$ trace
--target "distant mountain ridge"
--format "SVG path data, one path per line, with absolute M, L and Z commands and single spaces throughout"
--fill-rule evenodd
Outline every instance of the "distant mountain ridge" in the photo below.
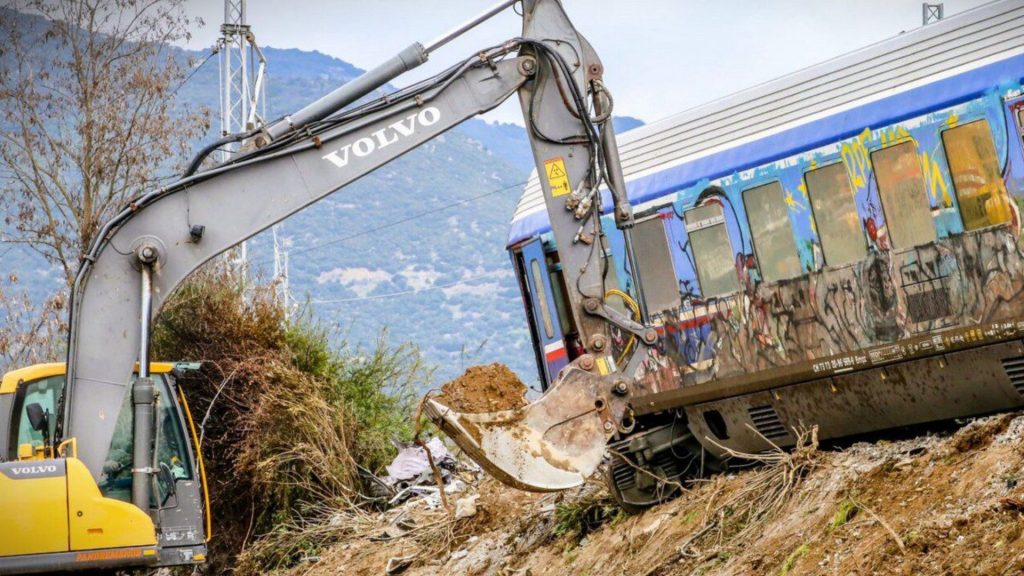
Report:
M 487 122 L 477 117 L 344 188 L 310 208 L 287 219 L 282 226 L 282 241 L 289 253 L 291 291 L 297 302 L 308 304 L 317 320 L 337 327 L 348 344 L 371 343 L 386 326 L 392 340 L 417 342 L 429 363 L 438 365 L 437 381 L 457 375 L 466 365 L 487 361 L 504 361 L 529 384 L 538 378 L 517 284 L 504 248 L 509 222 L 525 181 L 534 164 L 524 127 L 513 124 Z M 268 62 L 267 117 L 272 119 L 294 111 L 364 72 L 346 61 L 318 52 L 263 47 Z M 46 264 L 26 250 L 0 246 L 0 272 L 17 271 L 35 292 L 41 295 L 59 285 Z M 212 57 L 175 95 L 184 106 L 208 106 L 216 127 L 219 91 L 218 70 Z M 268 274 L 273 258 L 269 232 L 249 241 L 250 260 L 254 273 Z M 200 62 L 208 52 L 176 49 L 184 57 Z M 616 118 L 617 129 L 642 124 L 638 119 Z M 18 18 L 39 19 L 19 13 Z

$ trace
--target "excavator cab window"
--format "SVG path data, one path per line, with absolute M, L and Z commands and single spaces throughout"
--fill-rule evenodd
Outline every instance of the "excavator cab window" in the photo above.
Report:
M 156 449 L 156 460 L 158 465 L 167 464 L 175 480 L 191 480 L 193 476 L 186 442 L 186 438 L 176 404 L 173 400 L 172 392 L 164 379 L 160 379 L 157 386 L 160 391 L 157 411 L 158 417 L 158 427 Z
M 129 390 L 118 414 L 110 448 L 103 466 L 103 471 L 98 483 L 99 488 L 104 497 L 120 500 L 126 502 L 131 502 L 133 416 Z
M 165 377 L 161 375 L 153 378 L 159 394 L 157 410 L 157 427 L 155 439 L 156 459 L 156 468 L 160 469 L 164 464 L 168 467 L 175 480 L 192 480 L 193 473 L 185 434 L 171 388 Z M 121 406 L 107 458 L 104 465 L 99 487 L 105 497 L 121 500 L 127 502 L 131 502 L 133 412 L 129 392 Z M 165 501 L 169 488 L 158 482 L 162 493 L 158 495 L 159 501 Z M 154 508 L 157 500 L 153 501 Z
M 63 386 L 64 376 L 54 376 L 24 383 L 20 386 L 15 399 L 14 412 L 15 421 L 11 427 L 10 432 L 12 436 L 9 446 L 9 460 L 16 460 L 18 456 L 18 450 L 20 446 L 31 445 L 33 455 L 42 449 L 46 438 L 53 438 L 56 421 L 55 413 L 59 396 Z M 48 431 L 35 429 L 28 414 L 29 406 L 37 404 L 44 414 L 48 413 Z

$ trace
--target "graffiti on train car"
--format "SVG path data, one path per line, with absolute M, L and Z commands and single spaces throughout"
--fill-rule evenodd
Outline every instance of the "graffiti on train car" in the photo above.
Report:
M 655 312 L 653 320 L 659 326 L 660 344 L 641 368 L 640 387 L 649 393 L 798 364 L 813 367 L 813 375 L 854 369 L 863 355 L 865 364 L 886 358 L 886 346 L 936 331 L 1024 318 L 1024 253 L 1020 245 L 1020 207 L 1024 193 L 1024 169 L 1008 162 L 1009 149 L 1020 150 L 1018 129 L 1006 117 L 1005 88 L 969 102 L 880 129 L 867 128 L 848 139 L 809 152 L 711 180 L 706 179 L 674 194 L 674 202 L 651 209 L 663 223 L 680 295 L 680 306 Z M 844 166 L 858 234 L 863 235 L 863 257 L 837 266 L 827 265 L 828 246 L 823 246 L 820 215 L 817 220 L 805 174 L 838 163 Z M 1001 176 L 997 187 L 979 185 L 981 169 L 951 173 L 945 131 L 979 121 L 985 123 Z M 694 245 L 716 225 L 715 237 L 728 243 L 734 256 L 728 264 L 703 262 Z M 701 281 L 714 275 L 711 265 L 734 268 L 738 289 L 718 294 L 705 293 Z M 781 203 L 786 213 L 764 229 L 788 227 L 793 242 L 752 226 L 750 221 L 767 219 L 764 197 Z M 611 232 L 609 242 L 623 290 L 632 293 L 621 236 Z M 883 158 L 878 152 L 909 143 L 913 163 L 895 153 Z M 922 206 L 912 206 L 903 191 L 920 188 Z M 972 210 L 981 212 L 984 227 L 965 225 Z M 880 176 L 889 187 L 905 195 L 885 197 L 879 190 Z M 777 255 L 795 248 L 799 269 Z M 621 337 L 613 339 L 616 351 L 621 351 L 628 341 Z M 915 216 L 924 224 L 909 232 L 895 227 L 912 228 Z M 698 218 L 687 213 L 705 207 Z M 757 197 L 748 191 L 761 187 Z M 894 222 L 887 222 L 886 207 Z M 880 175 L 879 164 L 889 171 Z

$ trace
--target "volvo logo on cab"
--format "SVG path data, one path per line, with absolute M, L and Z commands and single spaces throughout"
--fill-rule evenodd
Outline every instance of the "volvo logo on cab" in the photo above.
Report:
M 20 479 L 39 478 L 63 476 L 63 467 L 55 463 L 42 463 L 36 464 L 14 463 L 7 463 L 5 464 L 0 464 L 0 474 L 14 480 Z
M 44 466 L 33 466 L 12 468 L 13 475 L 45 474 L 43 473 L 55 473 L 58 468 L 54 465 L 48 465 Z
M 350 154 L 359 157 L 364 157 L 397 142 L 402 138 L 412 136 L 420 126 L 430 126 L 437 123 L 441 119 L 441 114 L 438 108 L 430 106 L 372 133 L 367 137 L 360 138 L 354 142 L 350 142 L 322 157 L 338 167 L 345 167 L 349 162 Z

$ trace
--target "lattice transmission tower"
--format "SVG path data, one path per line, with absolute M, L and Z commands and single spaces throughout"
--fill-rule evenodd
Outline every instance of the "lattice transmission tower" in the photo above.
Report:
M 944 7 L 943 3 L 929 4 L 931 3 L 923 3 L 922 8 L 922 22 L 924 26 L 942 20 L 944 16 Z
M 220 59 L 220 127 L 221 137 L 244 133 L 262 126 L 266 118 L 267 61 L 255 38 L 247 19 L 246 0 L 224 0 L 224 21 L 221 27 L 221 35 L 215 47 Z M 279 303 L 287 313 L 291 307 L 288 285 L 287 255 L 280 241 L 280 225 L 275 225 L 272 229 L 274 257 L 274 285 Z M 243 242 L 228 254 L 229 263 L 244 281 L 249 273 L 247 243 Z M 224 162 L 249 143 L 243 141 L 223 147 L 219 153 L 219 161 Z
M 266 86 L 266 60 L 246 19 L 246 0 L 224 0 L 224 22 L 221 27 L 221 36 L 216 47 L 220 57 L 220 97 L 221 113 L 220 118 L 221 136 L 239 134 L 260 126 L 265 120 Z M 238 144 L 221 150 L 222 161 L 236 152 Z

